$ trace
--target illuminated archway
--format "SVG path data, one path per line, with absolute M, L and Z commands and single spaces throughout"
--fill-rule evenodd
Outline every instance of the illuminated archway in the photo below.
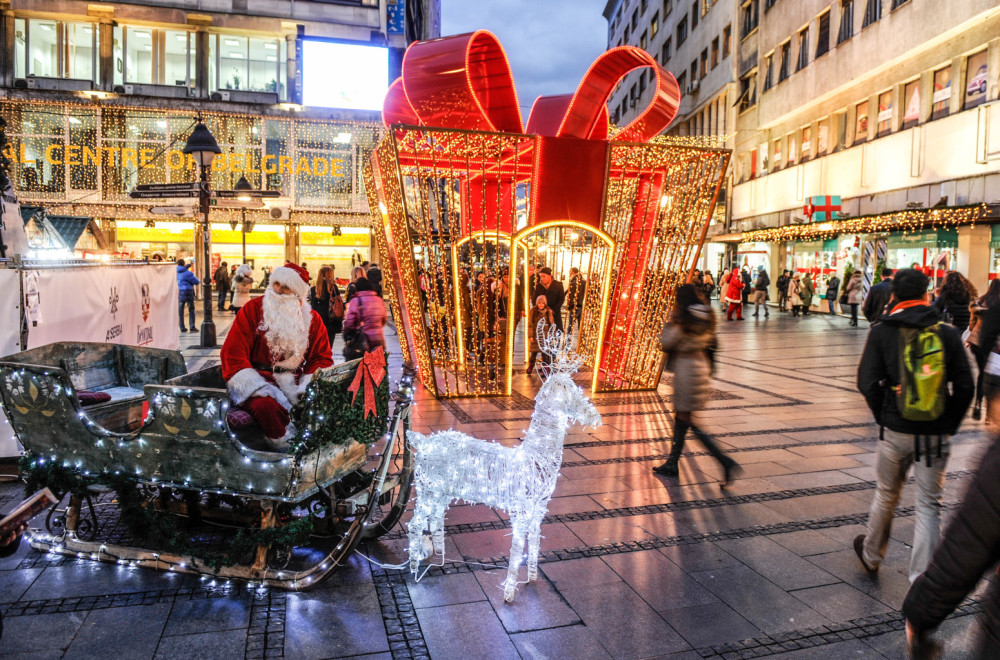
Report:
M 592 367 L 600 363 L 600 355 L 610 296 L 616 243 L 605 231 L 588 224 L 567 219 L 550 221 L 521 229 L 512 238 L 510 272 L 519 272 L 523 278 L 521 283 L 526 315 L 533 304 L 529 266 L 539 261 L 534 256 L 541 247 L 546 254 L 546 261 L 554 265 L 561 274 L 568 275 L 570 265 L 574 265 L 573 257 L 566 259 L 566 252 L 579 255 L 581 273 L 586 273 L 586 292 L 579 324 L 578 352 L 586 357 L 586 363 Z M 506 343 L 507 347 L 507 377 L 506 390 L 509 394 L 512 386 L 515 331 L 518 323 L 508 323 Z M 562 244 L 547 244 L 536 248 L 531 240 L 535 235 L 549 233 L 560 229 Z M 536 329 L 530 328 L 526 317 L 523 331 L 525 360 L 528 359 L 530 336 Z M 514 306 L 512 289 L 512 299 L 507 305 Z

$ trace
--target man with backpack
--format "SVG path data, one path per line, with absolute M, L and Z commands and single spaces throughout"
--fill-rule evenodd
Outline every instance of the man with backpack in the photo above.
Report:
M 956 432 L 974 395 L 974 383 L 960 334 L 951 326 L 941 323 L 940 313 L 925 300 L 929 281 L 926 275 L 914 269 L 898 271 L 892 282 L 892 293 L 898 304 L 871 329 L 858 370 L 858 386 L 881 429 L 876 469 L 877 487 L 870 511 L 866 534 L 854 538 L 854 549 L 864 567 L 871 573 L 877 572 L 886 553 L 892 520 L 910 465 L 915 465 L 916 518 L 909 573 L 911 583 L 926 569 L 940 533 L 940 512 L 949 448 L 949 436 Z

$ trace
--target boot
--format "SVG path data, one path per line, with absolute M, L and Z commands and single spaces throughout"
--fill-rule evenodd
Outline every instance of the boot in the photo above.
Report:
M 670 456 L 667 461 L 660 465 L 653 468 L 653 472 L 668 477 L 679 477 L 678 460 Z
M 731 458 L 725 455 L 719 447 L 713 437 L 698 426 L 692 425 L 691 427 L 692 431 L 710 453 L 720 464 L 724 471 L 723 479 L 720 485 L 723 487 L 727 486 L 735 476 L 742 472 L 742 468 Z
M 684 441 L 689 425 L 686 423 L 675 419 L 674 432 L 674 436 L 671 451 L 666 462 L 653 468 L 654 472 L 662 475 L 674 477 L 678 476 L 678 462 L 684 446 Z

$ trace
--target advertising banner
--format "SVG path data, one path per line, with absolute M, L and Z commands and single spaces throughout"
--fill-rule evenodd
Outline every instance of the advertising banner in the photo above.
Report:
M 25 301 L 28 320 L 28 349 L 60 341 L 83 341 L 145 346 L 175 350 L 179 349 L 178 296 L 174 264 L 153 265 L 149 264 L 41 269 L 24 272 Z
M 20 332 L 19 297 L 20 293 L 19 274 L 17 270 L 0 269 L 0 326 L 3 330 L 0 334 L 0 356 L 20 352 L 19 336 Z M 19 446 L 2 410 L 0 410 L 0 457 L 9 457 L 18 456 L 20 452 Z

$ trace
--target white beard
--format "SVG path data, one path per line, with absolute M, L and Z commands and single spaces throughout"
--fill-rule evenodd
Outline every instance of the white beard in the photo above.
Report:
M 302 299 L 293 294 L 280 295 L 272 288 L 268 288 L 264 296 L 263 305 L 263 320 L 260 327 L 264 331 L 274 366 L 290 369 L 295 369 L 302 364 L 308 345 L 312 310 Z

